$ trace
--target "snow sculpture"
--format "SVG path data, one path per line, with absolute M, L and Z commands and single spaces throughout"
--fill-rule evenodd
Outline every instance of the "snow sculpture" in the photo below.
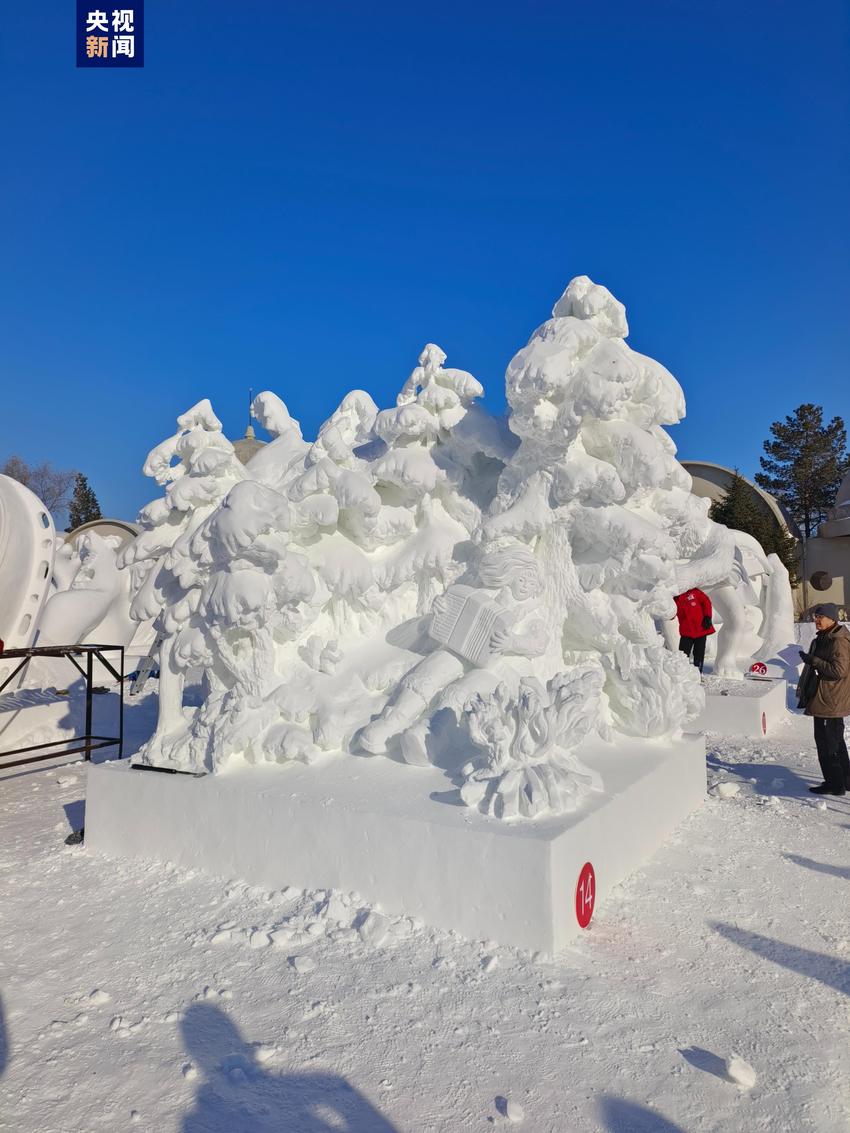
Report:
M 602 777 L 582 764 L 572 750 L 590 731 L 601 691 L 602 673 L 591 667 L 557 675 L 545 688 L 533 677 L 522 678 L 518 694 L 514 695 L 501 683 L 489 697 L 473 697 L 466 707 L 469 735 L 485 754 L 465 764 L 461 771 L 465 781 L 459 794 L 468 806 L 483 805 L 484 809 L 500 818 L 532 817 L 545 812 L 562 813 L 576 809 L 591 791 L 602 791 Z
M 104 537 L 89 531 L 74 544 L 65 543 L 57 548 L 53 574 L 57 589 L 48 599 L 39 623 L 38 645 L 63 644 L 98 640 L 93 643 L 129 645 L 137 630 L 137 623 L 130 618 L 130 575 L 118 567 L 117 552 L 121 545 L 120 539 L 114 536 Z
M 694 585 L 705 591 L 711 599 L 718 627 L 716 651 L 713 666 L 714 674 L 723 678 L 742 679 L 754 661 L 778 661 L 783 653 L 788 656 L 780 663 L 787 668 L 796 664 L 796 650 L 792 650 L 793 658 L 788 655 L 788 646 L 795 641 L 792 591 L 787 570 L 775 554 L 766 555 L 758 542 L 747 533 L 728 529 L 707 519 L 708 500 L 703 500 L 706 510 L 703 541 L 693 558 L 678 565 L 677 574 L 681 593 Z M 669 648 L 677 649 L 678 633 L 675 622 L 662 626 Z
M 748 672 L 753 661 L 774 662 L 795 642 L 793 598 L 787 570 L 775 554 L 766 555 L 758 541 L 745 532 L 731 531 L 735 544 L 735 556 L 732 574 L 727 581 L 710 589 L 709 594 L 722 621 L 718 640 L 714 671 L 718 676 L 739 677 Z M 793 652 L 792 668 L 797 666 L 797 648 Z
M 139 622 L 154 618 L 155 631 L 161 637 L 159 707 L 158 726 L 151 745 L 171 754 L 166 746 L 168 736 L 181 739 L 185 728 L 182 703 L 185 671 L 190 664 L 211 664 L 212 657 L 199 624 L 200 583 L 211 563 L 192 553 L 192 535 L 198 525 L 225 499 L 229 490 L 246 477 L 207 400 L 203 400 L 178 419 L 178 432 L 150 451 L 143 472 L 167 488 L 164 498 L 152 502 L 138 516 L 144 531 L 120 553 L 119 566 L 130 569 L 133 594 L 130 615 Z M 228 586 L 229 575 L 219 581 L 219 593 Z
M 5 476 L 0 476 L 0 636 L 7 649 L 85 643 L 131 646 L 141 633 L 137 622 L 129 616 L 131 580 L 127 571 L 120 570 L 116 559 L 120 539 L 90 531 L 72 543 L 58 539 L 52 519 L 40 500 L 28 488 Z M 46 666 L 34 661 L 17 679 L 19 684 L 47 681 L 66 684 L 79 676 L 69 662 L 57 661 Z M 10 671 L 10 666 L 0 665 L 0 679 Z
M 428 343 L 391 409 L 380 410 L 364 391 L 350 392 L 309 443 L 281 400 L 267 391 L 254 400 L 254 414 L 274 439 L 242 468 L 207 401 L 178 419 L 178 433 L 152 451 L 145 468 L 166 490 L 139 518 L 145 530 L 122 557 L 132 576 L 134 617 L 153 617 L 163 642 L 160 718 L 141 759 L 185 770 L 219 771 L 233 755 L 256 762 L 317 761 L 328 753 L 393 756 L 412 764 L 436 764 L 451 776 L 464 802 L 502 818 L 527 818 L 572 809 L 602 784 L 580 759 L 585 737 L 671 737 L 699 713 L 703 700 L 697 673 L 684 656 L 667 649 L 656 625 L 674 616 L 673 595 L 688 585 L 719 586 L 732 574 L 736 546 L 731 534 L 708 519 L 706 501 L 697 500 L 665 429 L 685 413 L 681 388 L 665 367 L 629 348 L 624 307 L 604 288 L 578 276 L 507 369 L 508 422 L 493 418 L 474 403 L 483 390 L 471 373 L 447 367 L 440 347 Z M 193 710 L 182 706 L 182 682 L 191 670 L 203 672 L 203 704 Z
M 398 735 L 406 762 L 427 764 L 428 725 L 421 722 L 426 710 L 462 709 L 468 698 L 483 689 L 495 687 L 496 659 L 503 654 L 541 656 L 547 647 L 547 628 L 537 603 L 543 586 L 533 554 L 526 548 L 518 545 L 499 549 L 482 558 L 477 573 L 480 589 L 465 585 L 454 585 L 434 600 L 428 633 L 430 637 L 446 647 L 430 653 L 402 678 L 395 693 L 379 717 L 360 733 L 359 744 L 374 755 L 385 750 L 390 739 Z M 480 670 L 494 670 L 482 675 Z
M 310 445 L 280 399 L 267 392 L 255 399 L 254 413 L 275 438 L 242 469 L 205 402 L 179 420 L 180 431 L 151 454 L 146 470 L 167 485 L 166 496 L 142 511 L 143 532 L 124 560 L 137 570 L 135 616 L 157 616 L 157 631 L 165 637 L 161 667 L 164 673 L 158 728 L 142 757 L 188 769 L 216 769 L 235 751 L 254 761 L 315 760 L 322 752 L 343 749 L 374 712 L 374 704 L 415 660 L 420 618 L 465 567 L 454 555 L 480 525 L 481 503 L 509 442 L 500 426 L 477 411 L 484 424 L 462 428 L 481 387 L 469 373 L 443 367 L 444 352 L 428 344 L 393 409 L 380 412 L 364 391 L 349 393 Z M 186 717 L 179 704 L 186 671 L 203 668 L 205 704 Z
M 837 493 L 834 507 L 829 510 L 825 519 L 819 526 L 817 534 L 821 538 L 845 537 L 850 535 L 850 472 L 847 472 L 842 480 Z
M 49 593 L 56 542 L 55 528 L 51 517 L 38 497 L 22 484 L 4 475 L 0 475 L 0 638 L 7 648 L 26 648 L 32 645 L 44 605 Z M 6 667 L 1 667 L 0 673 L 6 674 Z
M 623 340 L 628 332 L 623 306 L 584 276 L 571 283 L 552 313 L 507 368 L 509 426 L 520 442 L 499 476 L 496 496 L 483 521 L 479 537 L 481 570 L 437 603 L 431 633 L 447 645 L 406 674 L 382 714 L 362 733 L 361 742 L 371 752 L 391 748 L 396 740 L 406 760 L 452 766 L 448 747 L 458 746 L 457 727 L 487 752 L 460 769 L 464 801 L 477 800 L 502 817 L 568 809 L 577 799 L 539 786 L 542 767 L 555 768 L 585 735 L 585 728 L 558 726 L 567 690 L 580 681 L 582 709 L 601 735 L 672 735 L 697 713 L 702 700 L 697 678 L 681 657 L 664 649 L 654 619 L 672 616 L 677 562 L 699 545 L 692 528 L 701 515 L 689 493 L 690 479 L 674 458 L 675 448 L 660 426 L 679 420 L 685 404 L 676 380 L 662 366 L 630 349 Z M 536 618 L 495 618 L 486 650 L 477 642 L 475 653 L 454 626 L 448 635 L 443 624 L 453 611 L 458 623 L 473 601 L 468 586 L 487 587 L 488 563 L 497 563 L 501 554 L 527 564 L 524 596 L 535 605 Z M 533 775 L 508 766 L 504 748 L 492 733 L 500 716 L 514 718 L 523 704 L 539 736 L 557 734 L 557 742 L 548 742 Z M 484 619 L 465 627 L 470 641 Z M 506 590 L 490 598 L 509 607 Z M 547 681 L 549 704 L 540 689 Z M 574 764 L 577 782 L 584 772 Z

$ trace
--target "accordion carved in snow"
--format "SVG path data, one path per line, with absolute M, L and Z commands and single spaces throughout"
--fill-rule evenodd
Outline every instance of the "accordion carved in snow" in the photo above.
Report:
M 435 606 L 429 631 L 430 636 L 458 655 L 478 666 L 485 666 L 491 658 L 490 641 L 493 630 L 502 623 L 505 611 L 485 591 L 465 585 L 457 584 L 450 587 Z

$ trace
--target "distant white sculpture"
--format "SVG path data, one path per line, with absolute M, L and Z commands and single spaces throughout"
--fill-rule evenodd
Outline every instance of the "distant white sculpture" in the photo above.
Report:
M 81 536 L 76 544 L 64 543 L 57 548 L 54 569 L 56 588 L 48 600 L 39 623 L 38 645 L 65 645 L 91 640 L 93 633 L 101 639 L 94 644 L 129 645 L 139 626 L 130 616 L 130 573 L 118 569 L 117 553 L 122 541 L 114 536 L 102 537 L 93 531 Z
M 50 592 L 56 542 L 55 528 L 51 516 L 39 498 L 26 487 L 10 477 L 0 474 L 0 640 L 4 641 L 6 649 L 30 647 L 33 643 L 44 606 Z
M 318 761 L 325 753 L 392 754 L 414 764 L 436 763 L 453 778 L 463 801 L 503 818 L 528 818 L 575 808 L 601 782 L 581 761 L 581 743 L 590 736 L 671 737 L 697 715 L 703 702 L 698 675 L 683 655 L 666 649 L 655 623 L 671 619 L 681 584 L 724 587 L 733 574 L 736 545 L 732 534 L 710 521 L 663 428 L 684 415 L 682 390 L 664 367 L 627 347 L 625 309 L 606 289 L 578 276 L 507 370 L 508 425 L 473 404 L 483 389 L 470 373 L 445 367 L 445 353 L 429 343 L 392 409 L 381 411 L 362 390 L 347 395 L 310 444 L 280 399 L 266 391 L 255 400 L 254 413 L 275 439 L 242 467 L 207 401 L 180 417 L 176 434 L 152 451 L 145 468 L 166 490 L 139 518 L 145 530 L 120 558 L 131 573 L 134 617 L 154 619 L 162 644 L 160 722 L 141 759 L 186 770 L 216 771 L 236 756 L 255 762 Z M 183 680 L 191 668 L 204 672 L 203 704 L 183 707 Z
M 711 588 L 709 592 L 722 623 L 719 633 L 714 671 L 720 676 L 740 677 L 748 672 L 753 662 L 779 662 L 782 651 L 793 645 L 795 640 L 793 598 L 788 572 L 776 554 L 767 555 L 755 538 L 743 532 L 732 531 L 736 544 L 735 563 L 732 576 L 725 584 Z M 794 664 L 798 658 L 794 649 Z
M 141 631 L 138 623 L 129 616 L 131 576 L 117 567 L 116 553 L 121 539 L 88 531 L 72 543 L 62 541 L 56 534 L 53 520 L 43 503 L 27 487 L 8 477 L 0 475 L 0 636 L 7 649 L 86 643 L 129 646 Z M 46 668 L 34 661 L 16 680 L 16 687 L 37 681 L 65 683 L 75 680 L 79 675 L 69 662 L 56 661 Z M 0 681 L 11 672 L 12 661 L 0 665 Z
M 716 652 L 713 663 L 713 674 L 724 678 L 743 679 L 754 662 L 774 662 L 774 668 L 790 671 L 796 662 L 796 650 L 788 657 L 788 647 L 795 641 L 793 598 L 788 572 L 777 555 L 765 553 L 758 542 L 749 534 L 706 521 L 709 525 L 703 543 L 691 559 L 680 564 L 677 571 L 681 593 L 694 586 L 704 590 L 710 597 L 718 626 Z M 677 649 L 678 637 L 674 622 L 662 626 L 670 649 Z
M 837 492 L 835 505 L 828 512 L 825 520 L 818 526 L 818 537 L 827 538 L 850 536 L 850 471 L 844 477 Z

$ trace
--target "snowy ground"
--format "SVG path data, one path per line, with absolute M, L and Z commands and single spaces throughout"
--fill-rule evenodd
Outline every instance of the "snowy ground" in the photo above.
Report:
M 817 778 L 809 722 L 797 717 L 769 740 L 709 740 L 709 778 L 715 794 L 655 856 L 602 906 L 576 946 L 551 961 L 439 934 L 401 920 L 366 919 L 359 902 L 288 891 L 270 893 L 157 865 L 107 861 L 63 840 L 83 819 L 85 765 L 2 771 L 0 994 L 5 1022 L 0 1037 L 0 1128 L 18 1133 L 89 1133 L 138 1129 L 159 1133 L 378 1133 L 523 1128 L 534 1133 L 783 1133 L 845 1133 L 850 1127 L 850 913 L 850 801 L 816 801 L 805 788 Z M 724 1076 L 723 1060 L 735 1052 L 759 1073 L 754 1089 L 742 1090 Z M 150 699 L 128 712 L 131 751 L 151 725 Z M 721 780 L 741 785 L 737 794 L 716 795 Z M 112 696 L 99 698 L 97 711 L 108 713 Z

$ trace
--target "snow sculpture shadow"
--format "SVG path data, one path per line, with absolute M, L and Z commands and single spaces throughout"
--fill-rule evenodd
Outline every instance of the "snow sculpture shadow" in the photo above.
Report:
M 711 927 L 726 939 L 764 959 L 822 983 L 845 995 L 850 996 L 850 964 L 830 956 L 769 938 L 724 923 L 711 923 Z
M 636 1102 L 604 1094 L 599 1106 L 601 1119 L 605 1122 L 605 1129 L 612 1133 L 687 1133 L 682 1127 L 667 1120 L 656 1112 Z
M 795 799 L 810 799 L 808 789 L 816 780 L 813 772 L 808 779 L 804 778 L 795 770 L 783 764 L 728 761 L 721 759 L 715 751 L 708 751 L 707 756 L 707 767 L 711 770 L 723 770 L 750 782 L 754 792 L 760 796 Z
M 264 1070 L 256 1059 L 256 1048 L 243 1040 L 237 1028 L 221 1010 L 211 1005 L 197 1004 L 187 1010 L 181 1025 L 185 1047 L 205 1079 L 198 1089 L 193 1109 L 183 1120 L 182 1133 L 278 1133 L 285 1129 L 289 1133 L 396 1133 L 396 1128 L 361 1094 L 339 1075 L 321 1073 L 277 1074 Z

